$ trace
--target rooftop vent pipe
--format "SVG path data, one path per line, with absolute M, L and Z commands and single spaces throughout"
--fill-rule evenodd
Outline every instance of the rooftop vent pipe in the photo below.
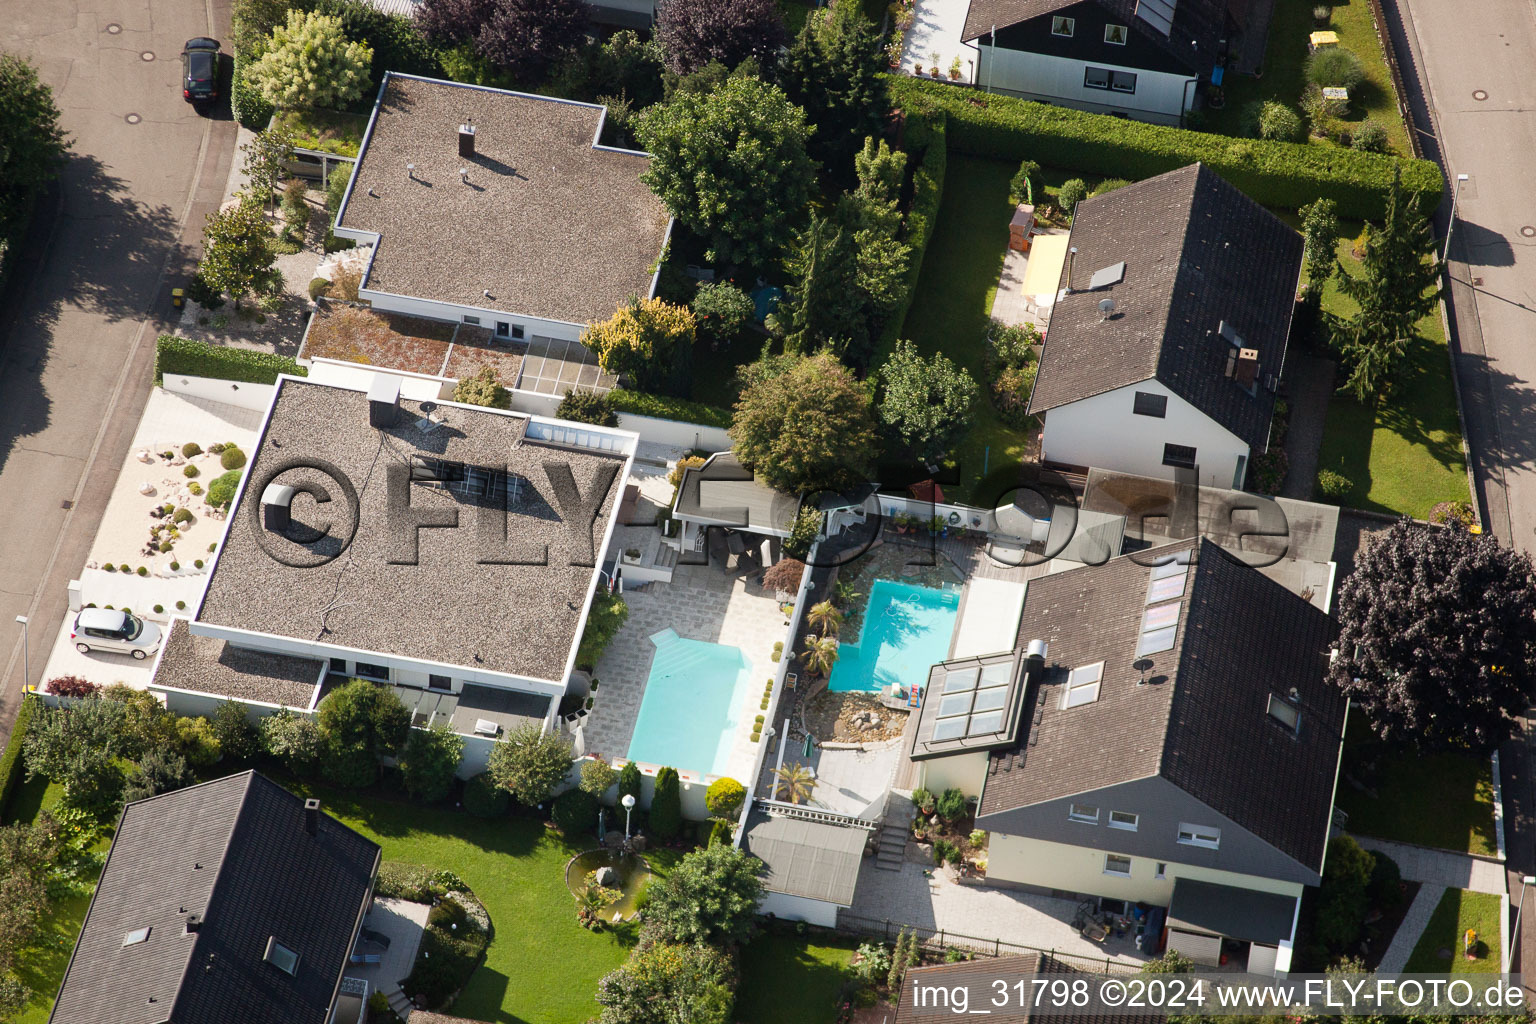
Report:
M 475 142 L 476 130 L 472 123 L 466 123 L 460 125 L 458 129 L 458 154 L 460 158 L 468 159 L 475 157 Z
M 296 492 L 294 487 L 274 482 L 268 485 L 261 495 L 261 505 L 262 525 L 266 530 L 276 533 L 284 533 L 288 530 L 291 520 L 291 505 Z

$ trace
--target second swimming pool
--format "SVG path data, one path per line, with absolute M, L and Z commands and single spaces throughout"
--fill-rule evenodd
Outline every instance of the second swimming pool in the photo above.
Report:
M 740 648 L 683 638 L 669 628 L 650 637 L 656 649 L 627 754 L 631 760 L 672 767 L 698 775 L 725 774 L 736 732 L 746 710 L 750 688 L 747 682 L 749 665 Z
M 888 580 L 876 580 L 872 586 L 857 643 L 839 643 L 839 655 L 828 684 L 831 691 L 878 691 L 882 686 L 894 683 L 909 686 L 926 684 L 931 666 L 947 658 L 959 607 L 959 591 L 930 588 Z

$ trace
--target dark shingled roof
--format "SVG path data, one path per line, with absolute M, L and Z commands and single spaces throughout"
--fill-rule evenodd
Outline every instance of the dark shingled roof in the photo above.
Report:
M 1205 932 L 1237 940 L 1274 944 L 1291 939 L 1295 915 L 1297 897 L 1205 882 L 1183 877 L 1176 879 L 1169 906 L 1168 926 Z
M 1232 562 L 1211 542 L 1202 540 L 1182 598 L 1173 648 L 1152 655 L 1146 686 L 1134 664 L 1151 570 L 1127 556 L 1029 581 L 1017 643 L 1039 638 L 1050 644 L 1044 680 L 1025 712 L 1026 730 L 1013 747 L 992 753 L 978 817 L 1159 775 L 1315 872 L 1322 862 L 1345 704 L 1324 678 L 1333 631 L 1329 616 L 1256 571 Z M 1061 685 L 1070 669 L 1105 662 L 1099 699 L 1072 709 L 1061 708 Z M 1294 735 L 1268 717 L 1270 694 L 1287 695 L 1294 686 L 1299 695 L 1303 727 Z M 1156 554 L 1190 551 L 1190 541 L 1156 549 Z
M 1078 289 L 1055 303 L 1029 411 L 1039 413 L 1150 379 L 1158 381 L 1260 453 L 1267 445 L 1275 395 L 1264 387 L 1264 376 L 1280 374 L 1302 261 L 1301 235 L 1202 164 L 1194 164 L 1084 201 L 1076 210 L 1070 239 L 1078 254 L 1065 266 L 1060 287 Z M 1231 344 L 1218 333 L 1223 321 L 1258 355 L 1260 380 L 1253 396 L 1224 374 Z M 1123 281 L 1092 291 L 1087 290 L 1094 272 L 1124 261 Z M 1098 305 L 1105 297 L 1115 301 L 1116 313 L 1107 320 Z
M 761 859 L 765 865 L 764 886 L 770 891 L 825 901 L 845 906 L 852 903 L 864 849 L 870 833 L 867 829 L 754 812 L 749 818 L 741 845 L 743 850 Z
M 1206 71 L 1216 62 L 1221 52 L 1221 41 L 1228 37 L 1228 19 L 1238 26 L 1247 22 L 1250 0 L 1177 0 L 1170 36 L 1164 36 L 1136 17 L 1137 0 L 1095 0 L 1114 17 L 1141 33 L 1175 59 L 1194 71 Z M 962 36 L 963 41 L 972 42 L 990 33 L 994 26 L 999 30 L 1074 6 L 1081 0 L 971 0 Z
M 528 417 L 483 409 L 438 406 L 434 414 L 446 419 L 429 433 L 418 428 L 422 404 L 402 399 L 399 422 L 382 430 L 370 426 L 366 393 L 289 378 L 282 382 L 259 446 L 245 475 L 249 485 L 236 506 L 197 617 L 201 622 L 543 680 L 561 680 L 579 635 L 581 616 L 598 569 L 576 561 L 600 558 L 608 525 L 623 487 L 624 455 L 527 439 Z M 408 484 L 410 509 L 457 516 L 457 528 L 398 529 L 391 518 L 388 494 L 392 475 L 406 472 L 413 455 L 483 467 L 506 467 L 521 480 L 515 504 L 505 514 L 506 536 L 547 549 L 547 564 L 501 564 L 482 560 L 477 531 L 482 511 L 474 500 L 418 484 Z M 269 533 L 261 536 L 298 564 L 279 563 L 258 541 L 260 494 L 252 492 L 276 465 L 328 462 L 354 483 L 361 511 L 355 537 L 344 553 L 316 567 L 314 555 L 334 554 L 329 537 L 303 546 Z M 563 466 L 583 496 L 607 482 L 591 522 L 568 522 L 555 486 Z M 322 473 L 292 468 L 276 478 L 286 484 L 307 480 L 333 490 L 337 485 Z M 333 518 L 316 516 L 311 498 L 295 499 L 294 516 L 314 527 Z M 335 497 L 338 530 L 351 523 L 342 494 Z M 409 564 L 411 536 L 416 538 L 415 564 Z
M 54 1024 L 189 1024 L 234 1020 L 246 1024 L 325 1024 L 378 863 L 381 848 L 324 813 L 313 836 L 306 831 L 303 801 L 255 772 L 246 772 L 126 805 L 50 1020 Z M 300 955 L 292 976 L 263 960 L 271 937 Z M 147 941 L 124 945 L 126 934 L 149 927 Z M 194 934 L 184 931 L 188 914 L 201 914 L 202 924 Z
M 664 206 L 639 178 L 650 167 L 648 154 L 595 147 L 604 108 L 593 105 L 392 73 L 386 76 L 340 219 L 340 227 L 381 234 L 364 286 L 389 293 L 580 324 L 609 317 L 631 294 L 651 295 L 654 265 L 663 249 L 670 221 Z M 475 157 L 458 156 L 458 127 L 468 116 L 476 127 Z M 459 180 L 459 168 L 468 168 L 468 186 Z

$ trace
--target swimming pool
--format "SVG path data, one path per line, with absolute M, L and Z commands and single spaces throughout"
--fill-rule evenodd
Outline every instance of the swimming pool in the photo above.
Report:
M 888 580 L 876 580 L 872 586 L 857 643 L 839 643 L 839 655 L 828 684 L 831 691 L 878 691 L 882 686 L 897 683 L 907 686 L 926 684 L 931 665 L 946 660 L 959 607 L 959 591 L 941 590 Z
M 670 628 L 649 637 L 656 650 L 627 754 L 629 759 L 701 774 L 725 774 L 737 728 L 745 715 L 750 687 L 747 683 L 749 665 L 740 648 L 683 638 Z

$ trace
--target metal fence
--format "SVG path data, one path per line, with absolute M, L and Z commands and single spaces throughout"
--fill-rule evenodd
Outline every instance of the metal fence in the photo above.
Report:
M 839 912 L 837 930 L 856 935 L 876 938 L 893 943 L 903 930 L 916 934 L 920 946 L 929 950 L 956 949 L 978 955 L 994 957 L 1024 954 L 1043 954 L 1081 971 L 1095 973 L 1138 973 L 1139 965 L 1114 960 L 1110 957 L 1097 958 L 1015 943 L 995 938 L 989 939 L 885 919 L 880 920 Z
M 1368 7 L 1382 48 L 1402 120 L 1405 126 L 1411 152 L 1415 158 L 1422 158 L 1423 154 L 1417 130 L 1391 37 L 1390 29 L 1380 0 L 1368 0 Z

